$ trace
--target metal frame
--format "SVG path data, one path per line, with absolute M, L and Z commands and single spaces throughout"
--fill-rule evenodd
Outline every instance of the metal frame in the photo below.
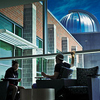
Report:
M 43 54 L 47 54 L 48 52 L 48 32 L 47 28 L 48 30 L 47 25 L 47 0 L 43 1 Z
M 5 29 L 0 29 L 0 40 L 1 40 L 14 46 L 22 49 L 38 49 L 38 47 L 24 39 L 9 31 Z
M 0 60 L 6 60 L 19 59 L 24 59 L 37 58 L 42 58 L 40 57 L 45 58 L 46 58 L 46 59 L 51 57 L 55 57 L 58 53 L 54 53 L 50 54 L 46 54 L 34 55 L 25 56 L 13 57 L 4 57 L 0 58 Z M 100 49 L 95 49 L 97 50 L 89 50 L 81 51 L 77 51 L 75 52 L 76 56 L 78 54 L 87 54 L 96 53 L 100 53 Z M 66 55 L 70 55 L 72 53 L 70 52 L 64 52 L 61 54 Z

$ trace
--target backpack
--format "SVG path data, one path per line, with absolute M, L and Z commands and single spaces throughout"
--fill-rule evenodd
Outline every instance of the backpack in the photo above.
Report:
M 69 78 L 73 71 L 74 70 L 70 69 L 70 64 L 66 63 L 63 63 L 60 70 L 59 77 L 60 78 Z

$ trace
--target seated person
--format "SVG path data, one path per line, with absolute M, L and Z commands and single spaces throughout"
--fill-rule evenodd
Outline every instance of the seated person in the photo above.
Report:
M 17 61 L 12 61 L 12 67 L 11 67 L 8 69 L 7 70 L 5 74 L 5 79 L 8 78 L 18 78 L 18 72 L 17 72 L 19 65 Z M 10 80 L 9 83 L 9 87 L 8 87 L 11 91 L 12 89 L 12 96 L 11 100 L 15 100 L 16 94 L 19 90 L 20 92 L 20 89 L 24 89 L 24 87 L 18 86 L 17 85 L 19 81 L 20 83 L 21 79 L 16 80 L 18 81 Z
M 41 72 L 41 76 L 42 75 L 45 77 L 52 79 L 60 79 L 61 78 L 61 74 L 62 74 L 60 71 L 62 66 L 69 68 L 73 67 L 74 63 L 74 58 L 75 52 L 74 51 L 72 52 L 71 53 L 72 58 L 71 56 L 72 59 L 71 64 L 65 63 L 66 62 L 63 63 L 64 56 L 60 53 L 56 56 L 56 63 L 54 73 L 54 75 L 48 75 L 43 72 Z M 35 82 L 32 86 L 32 88 L 37 88 L 37 86 Z
M 62 54 L 58 54 L 56 57 L 56 63 L 54 71 L 54 75 L 48 75 L 43 72 L 41 74 L 45 77 L 52 79 L 60 79 L 61 78 L 61 74 L 62 74 L 60 71 L 62 66 L 64 66 L 68 68 L 72 67 L 74 64 L 74 58 L 75 52 L 73 52 L 75 51 L 71 52 L 72 59 L 71 64 L 65 63 L 63 63 L 64 56 Z

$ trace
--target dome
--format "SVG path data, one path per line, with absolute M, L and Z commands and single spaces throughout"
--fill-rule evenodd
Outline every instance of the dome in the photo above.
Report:
M 77 33 L 92 32 L 100 32 L 100 31 L 99 27 L 100 29 L 99 23 L 95 16 L 94 16 L 90 13 L 86 11 L 82 10 L 72 10 L 68 12 L 70 13 L 69 14 L 63 17 L 60 21 L 63 26 L 71 33 Z

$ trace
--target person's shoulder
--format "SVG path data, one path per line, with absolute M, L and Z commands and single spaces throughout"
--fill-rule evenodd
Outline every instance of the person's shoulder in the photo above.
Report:
M 61 63 L 57 63 L 56 66 L 61 66 L 63 64 Z
M 11 67 L 6 70 L 8 72 L 9 71 L 13 71 L 13 68 Z
M 55 66 L 55 67 L 60 68 L 61 68 L 62 65 L 63 67 L 63 64 L 61 63 L 57 63 Z
M 71 66 L 69 63 L 65 62 L 62 64 L 66 67 L 70 68 Z

